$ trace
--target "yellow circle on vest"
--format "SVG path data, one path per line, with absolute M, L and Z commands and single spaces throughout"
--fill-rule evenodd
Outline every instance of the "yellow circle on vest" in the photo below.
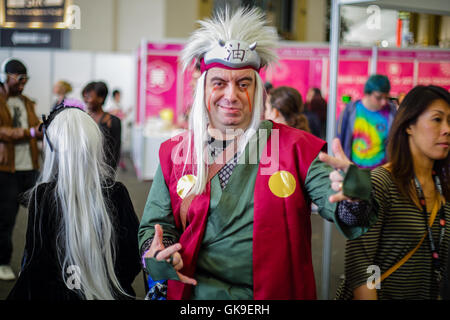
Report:
M 290 172 L 281 170 L 275 173 L 269 178 L 269 187 L 272 193 L 277 196 L 283 198 L 289 197 L 295 191 L 296 185 L 296 181 L 294 177 Z
M 183 199 L 191 189 L 195 183 L 197 178 L 196 177 L 196 176 L 189 174 L 190 175 L 185 175 L 178 180 L 177 187 L 177 192 L 179 196 Z

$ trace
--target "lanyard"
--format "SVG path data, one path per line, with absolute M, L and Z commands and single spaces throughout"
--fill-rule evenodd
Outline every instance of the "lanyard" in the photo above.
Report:
M 440 262 L 439 251 L 441 245 L 445 234 L 445 218 L 444 205 L 441 205 L 438 213 L 440 221 L 439 222 L 440 230 L 439 241 L 436 246 L 434 241 L 431 228 L 428 223 L 428 215 L 426 209 L 426 204 L 424 194 L 420 184 L 416 176 L 415 175 L 414 180 L 417 192 L 425 219 L 425 223 L 427 230 L 432 255 L 433 267 L 438 282 L 440 282 L 441 278 Z M 434 173 L 433 174 L 434 181 L 440 195 L 442 196 L 442 189 L 439 177 Z

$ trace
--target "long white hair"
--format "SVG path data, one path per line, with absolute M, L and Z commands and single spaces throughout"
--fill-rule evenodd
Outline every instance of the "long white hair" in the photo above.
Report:
M 98 126 L 90 116 L 82 111 L 71 108 L 60 112 L 51 123 L 47 131 L 48 138 L 53 146 L 52 152 L 47 142 L 44 149 L 45 156 L 43 168 L 39 182 L 56 182 L 55 193 L 56 201 L 61 213 L 61 219 L 57 231 L 58 237 L 57 241 L 58 257 L 62 270 L 62 277 L 67 286 L 69 275 L 68 268 L 79 268 L 80 291 L 84 299 L 91 300 L 109 300 L 117 298 L 117 293 L 126 294 L 120 285 L 114 270 L 114 262 L 115 258 L 114 245 L 115 241 L 113 223 L 108 213 L 108 207 L 101 189 L 111 175 L 111 171 L 104 162 L 103 147 L 103 136 Z
M 276 32 L 271 28 L 267 26 L 263 12 L 257 8 L 238 8 L 233 14 L 227 6 L 224 10 L 217 11 L 213 19 L 198 21 L 201 27 L 192 34 L 182 52 L 182 58 L 184 71 L 194 59 L 199 60 L 220 41 L 239 40 L 249 43 L 257 42 L 256 51 L 261 59 L 261 66 L 266 66 L 276 61 L 277 56 L 274 50 L 278 39 Z M 200 194 L 205 190 L 208 173 L 208 167 L 205 161 L 206 157 L 208 135 L 207 130 L 209 121 L 209 117 L 204 97 L 204 91 L 207 72 L 204 72 L 198 80 L 189 119 L 189 131 L 193 133 L 193 137 L 189 134 L 189 152 L 188 157 L 195 159 L 196 167 L 196 181 L 188 194 Z M 264 109 L 263 100 L 264 86 L 258 72 L 255 71 L 255 89 L 251 123 L 238 142 L 237 151 L 238 157 L 242 155 L 245 148 L 250 139 L 256 132 L 260 124 L 262 113 Z M 193 150 L 191 150 L 191 139 L 193 139 Z

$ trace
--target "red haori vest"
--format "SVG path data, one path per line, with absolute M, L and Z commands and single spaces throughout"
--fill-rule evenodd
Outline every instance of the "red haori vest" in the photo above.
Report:
M 324 141 L 308 133 L 281 124 L 273 123 L 272 133 L 262 154 L 255 183 L 254 198 L 253 253 L 253 272 L 254 300 L 271 299 L 316 299 L 315 284 L 312 262 L 311 244 L 310 202 L 304 198 L 304 183 L 309 167 L 318 154 L 327 145 Z M 195 166 L 192 161 L 185 164 L 189 143 L 189 133 L 185 132 L 161 144 L 159 153 L 162 172 L 171 197 L 172 208 L 177 228 L 181 230 L 180 209 L 182 200 L 177 191 L 178 182 L 183 175 L 192 174 Z M 210 196 L 210 183 L 208 183 L 205 192 L 194 199 L 189 209 L 187 220 L 189 224 L 179 240 L 183 248 L 181 251 L 184 267 L 180 272 L 190 277 L 194 277 L 199 249 L 204 235 L 209 208 Z M 191 287 L 180 282 L 168 280 L 168 299 L 190 299 Z

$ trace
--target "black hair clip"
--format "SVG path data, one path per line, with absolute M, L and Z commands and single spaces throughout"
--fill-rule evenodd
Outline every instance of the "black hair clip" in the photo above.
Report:
M 39 131 L 43 132 L 44 137 L 45 135 L 46 140 L 49 145 L 51 151 L 53 152 L 53 146 L 49 139 L 48 135 L 47 134 L 47 129 L 50 122 L 48 118 L 44 115 L 42 115 L 42 122 L 39 127 Z
M 47 133 L 47 130 L 50 124 L 59 113 L 64 110 L 71 109 L 77 109 L 84 112 L 83 110 L 77 107 L 69 106 L 68 106 L 63 103 L 61 103 L 54 107 L 54 109 L 49 113 L 48 118 L 46 115 L 42 114 L 42 122 L 39 127 L 39 131 L 43 132 L 44 137 L 45 136 L 46 140 L 49 145 L 51 151 L 53 152 L 54 149 L 52 143 L 51 143 Z

